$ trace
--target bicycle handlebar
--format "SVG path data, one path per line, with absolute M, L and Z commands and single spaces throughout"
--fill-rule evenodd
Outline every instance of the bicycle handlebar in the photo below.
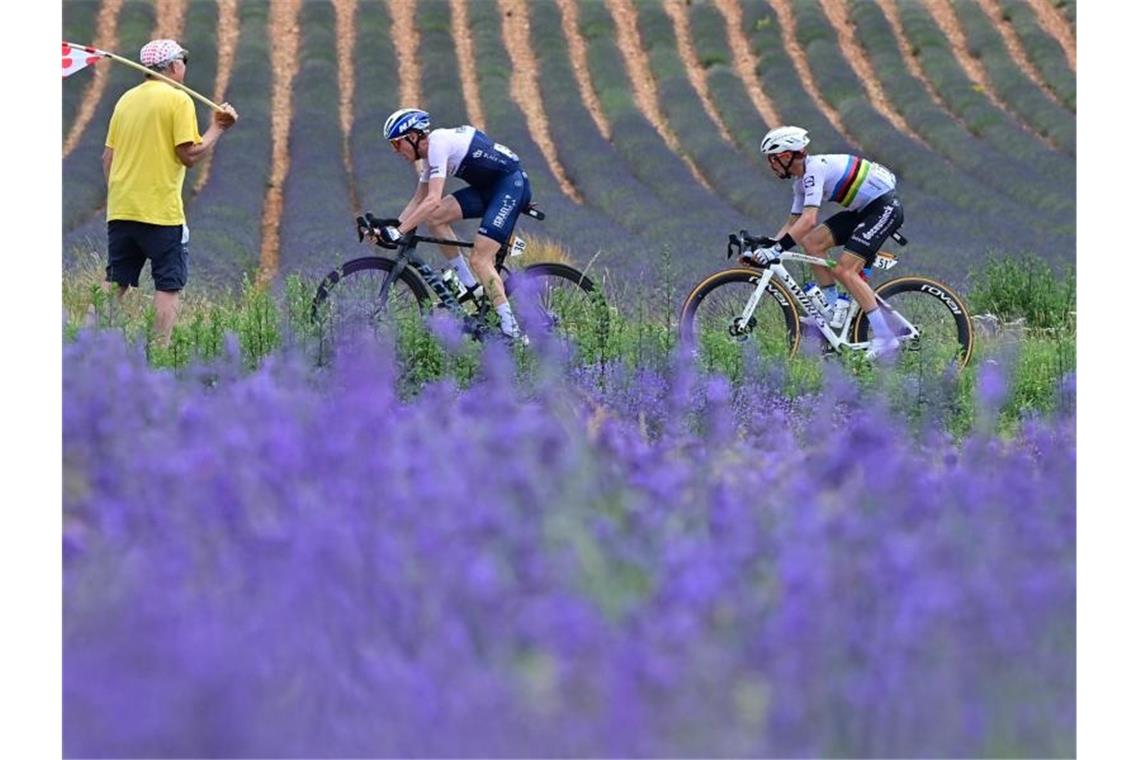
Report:
M 746 246 L 765 245 L 772 239 L 763 237 L 759 238 L 750 235 L 747 230 L 742 229 L 737 233 L 729 233 L 726 259 L 730 260 L 741 255 Z M 890 236 L 901 246 L 906 246 L 909 241 L 896 229 Z
M 378 232 L 382 227 L 398 225 L 399 219 L 379 219 L 367 211 L 363 216 L 358 216 L 356 220 L 358 239 L 362 243 L 366 234 L 372 236 L 376 245 L 387 249 L 394 250 L 400 247 L 398 243 L 386 243 Z M 468 248 L 474 247 L 474 243 L 460 240 L 454 240 L 417 235 L 414 229 L 403 236 L 409 246 L 422 242 Z

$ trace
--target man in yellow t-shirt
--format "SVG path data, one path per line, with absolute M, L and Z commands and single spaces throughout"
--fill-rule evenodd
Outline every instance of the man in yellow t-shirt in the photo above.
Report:
M 159 344 L 167 345 L 177 316 L 179 296 L 188 279 L 188 233 L 182 201 L 182 189 L 187 167 L 193 166 L 209 152 L 225 130 L 234 124 L 239 116 L 227 102 L 215 114 L 205 135 L 200 135 L 193 103 L 188 94 L 157 78 L 148 76 L 146 81 L 123 94 L 113 111 L 103 154 L 103 167 L 108 186 L 107 216 L 109 262 L 107 268 L 107 282 L 117 284 L 119 298 L 132 286 L 137 288 L 142 267 L 149 258 L 155 286 L 156 333 Z M 141 64 L 181 84 L 187 70 L 188 53 L 174 40 L 161 39 L 148 42 L 140 51 Z

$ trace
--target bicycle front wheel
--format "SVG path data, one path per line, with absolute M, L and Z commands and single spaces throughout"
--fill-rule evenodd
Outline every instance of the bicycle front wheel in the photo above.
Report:
M 383 299 L 381 295 L 382 287 L 396 264 L 393 260 L 381 257 L 366 257 L 350 261 L 327 275 L 318 288 L 311 307 L 311 318 L 322 337 L 337 341 L 356 334 L 374 335 L 389 328 L 395 335 L 403 328 L 419 325 L 430 306 L 431 298 L 429 290 L 412 269 L 406 267 L 397 278 L 391 280 Z
M 680 313 L 680 337 L 683 344 L 692 348 L 706 365 L 734 374 L 739 371 L 746 355 L 751 352 L 763 358 L 782 358 L 794 354 L 800 341 L 800 325 L 793 296 L 781 282 L 771 279 L 751 314 L 745 317 L 744 311 L 759 285 L 761 273 L 747 269 L 730 269 L 713 274 L 697 285 L 685 300 Z
M 920 366 L 946 367 L 954 364 L 963 368 L 971 358 L 974 340 L 972 323 L 964 301 L 949 286 L 922 276 L 908 276 L 891 280 L 875 289 L 876 296 L 887 306 L 887 319 L 902 344 L 898 364 L 903 369 Z M 869 341 L 871 333 L 869 321 L 865 313 L 861 313 L 853 323 L 852 336 L 855 342 Z
M 567 265 L 553 262 L 546 262 L 528 266 L 504 277 L 505 290 L 523 330 L 528 333 L 541 332 L 555 333 L 567 337 L 581 337 L 599 308 L 605 308 L 600 292 L 586 275 Z

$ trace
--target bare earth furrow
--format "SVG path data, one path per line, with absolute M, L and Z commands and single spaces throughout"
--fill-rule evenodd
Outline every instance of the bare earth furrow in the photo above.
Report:
M 348 190 L 351 208 L 357 211 L 361 209 L 350 153 L 349 140 L 353 124 L 353 99 L 355 88 L 354 66 L 353 57 L 355 18 L 357 7 L 357 0 L 333 0 L 336 28 L 338 88 L 338 114 L 342 137 L 341 151 L 342 159 L 349 182 Z
M 293 81 L 299 67 L 300 32 L 298 18 L 302 0 L 271 0 L 268 32 L 270 38 L 274 73 L 271 106 L 272 132 L 272 148 L 271 171 L 263 209 L 262 236 L 258 282 L 264 284 L 271 280 L 279 270 L 280 226 L 283 201 L 283 187 L 290 165 L 289 140 L 293 107 L 292 98 Z
M 392 42 L 396 50 L 396 58 L 398 67 L 400 107 L 413 107 L 421 101 L 422 94 L 418 55 L 419 45 L 419 31 L 415 21 L 415 0 L 389 0 L 389 10 L 392 18 L 391 35 Z
M 1047 0 L 1028 0 L 1029 5 L 1038 17 L 1042 26 L 1058 43 L 1062 47 L 1067 61 L 1071 70 L 1075 71 L 1076 61 L 1076 44 L 1074 32 L 1062 14 Z
M 705 68 L 701 64 L 696 54 L 691 36 L 688 17 L 686 10 L 688 5 L 681 0 L 666 0 L 663 7 L 670 18 L 677 41 L 678 54 L 685 66 L 686 74 L 701 103 L 708 118 L 715 124 L 722 139 L 735 147 L 736 143 L 712 101 L 710 96 Z
M 586 45 L 579 30 L 577 6 L 577 0 L 556 0 L 561 13 L 563 33 L 567 42 L 573 75 L 582 101 L 601 135 L 609 140 L 611 136 L 611 128 L 604 114 L 596 93 L 591 83 L 587 60 Z
M 685 152 L 661 112 L 653 78 L 636 27 L 636 13 L 630 0 L 605 0 L 614 20 L 617 32 L 619 47 L 630 75 L 636 103 L 643 114 L 671 150 L 681 158 L 699 184 L 706 189 L 711 189 L 710 184 Z
M 855 38 L 852 21 L 848 13 L 847 0 L 821 0 L 821 5 L 838 38 L 841 50 L 859 77 L 873 107 L 889 121 L 896 129 L 922 144 L 927 145 L 924 139 L 909 126 L 904 118 L 888 100 L 877 75 L 867 58 L 866 53 Z
M 716 6 L 725 19 L 727 39 L 731 50 L 733 65 L 755 108 L 770 129 L 781 124 L 782 120 L 777 108 L 765 92 L 756 74 L 758 62 L 742 30 L 742 14 L 738 0 L 715 0 Z
M 452 20 L 451 31 L 455 44 L 455 52 L 458 62 L 463 96 L 469 124 L 481 129 L 485 128 L 485 118 L 478 89 L 478 80 L 476 74 L 476 61 L 473 42 L 470 33 L 470 24 L 467 8 L 467 0 L 449 0 Z
M 896 3 L 892 0 L 880 0 L 880 7 L 898 22 L 901 43 L 916 56 L 926 77 L 949 112 L 957 115 L 972 133 L 1020 161 L 1036 165 L 1044 172 L 1057 174 L 1066 186 L 1076 177 L 1071 160 L 1054 149 L 1044 140 L 987 96 L 961 65 L 949 39 L 925 3 L 915 2 Z
M 1060 106 L 1060 102 L 1042 78 L 1036 68 L 1029 60 L 1010 23 L 1002 17 L 1002 12 L 996 0 L 978 0 L 979 5 L 989 18 L 1000 35 L 1003 43 L 1010 57 L 1025 76 L 1029 78 L 1042 92 L 1045 96 Z
M 931 99 L 951 117 L 960 123 L 963 123 L 960 117 L 949 108 L 930 81 L 920 64 L 912 46 L 907 39 L 900 20 L 898 7 L 895 0 L 877 0 L 879 5 L 890 27 L 907 70 L 913 76 L 921 82 Z
M 392 21 L 389 4 L 378 2 L 360 3 L 356 17 L 355 42 L 355 80 L 362 84 L 356 90 L 353 101 L 354 116 L 350 144 L 353 172 L 358 181 L 359 201 L 363 209 L 381 216 L 391 216 L 400 212 L 410 195 L 416 180 L 407 163 L 391 151 L 383 141 L 381 128 L 388 115 L 400 105 L 400 84 L 397 76 L 377 76 L 375 72 L 394 72 L 398 71 L 397 52 L 391 40 Z
M 105 247 L 106 239 L 103 219 L 106 200 L 106 182 L 102 172 L 101 158 L 108 126 L 118 98 L 141 81 L 142 77 L 137 70 L 105 60 L 94 65 L 96 77 L 101 70 L 106 77 L 106 83 L 97 99 L 89 98 L 90 92 L 84 94 L 85 105 L 93 109 L 83 129 L 78 123 L 81 108 L 77 110 L 71 134 L 75 135 L 74 147 L 63 159 L 63 174 L 68 180 L 63 186 L 62 211 L 63 232 L 70 237 L 84 229 L 93 229 L 95 234 L 88 236 L 100 248 Z M 136 52 L 149 40 L 153 38 L 155 25 L 154 6 L 150 0 L 125 0 L 118 11 L 116 25 L 117 42 L 112 48 Z M 81 72 L 73 77 L 77 86 L 90 73 Z
M 890 93 L 892 102 L 929 144 L 962 172 L 1026 208 L 1029 213 L 1047 210 L 1049 218 L 1071 217 L 1074 207 L 1072 193 L 1054 186 L 1036 163 L 1023 161 L 969 131 L 961 119 L 946 119 L 947 109 L 933 98 L 919 79 L 911 74 L 895 41 L 894 33 L 881 7 L 873 3 L 858 3 L 850 6 L 851 16 L 860 46 L 867 52 L 871 64 L 879 74 L 885 91 Z M 1032 184 L 1037 190 L 1032 198 L 1026 197 L 1025 187 Z
M 239 0 L 218 0 L 217 49 L 217 71 L 212 99 L 219 104 L 225 101 L 227 89 L 232 75 L 237 46 L 241 31 L 238 9 Z M 194 182 L 193 189 L 195 194 L 200 192 L 209 180 L 214 155 L 212 151 L 202 161 L 199 166 L 199 172 Z
M 856 152 L 887 163 L 899 176 L 907 207 L 908 227 L 922 246 L 910 249 L 907 253 L 924 266 L 946 266 L 941 257 L 953 251 L 961 229 L 995 213 L 1009 214 L 1016 220 L 1017 208 L 1007 200 L 957 172 L 944 157 L 900 133 L 868 102 L 860 79 L 841 52 L 832 27 L 818 3 L 789 5 L 797 40 L 818 83 L 820 96 L 844 116 L 844 125 L 859 143 Z M 1001 237 L 1006 243 L 1023 244 L 1045 237 L 1028 226 L 1013 233 L 1009 228 Z M 842 147 L 824 134 L 813 135 L 816 152 L 840 152 Z M 779 67 L 780 50 L 767 53 L 765 60 L 771 59 L 770 70 Z M 757 31 L 770 40 L 781 33 L 762 24 Z M 810 120 L 805 125 L 814 126 L 818 121 Z M 771 44 L 757 40 L 754 45 Z M 1012 229 L 1013 221 L 1005 225 Z
M 497 2 L 468 3 L 471 32 L 475 50 L 479 91 L 487 121 L 487 132 L 493 139 L 510 147 L 520 158 L 530 178 L 534 200 L 544 208 L 548 216 L 542 223 L 520 217 L 519 228 L 524 237 L 534 234 L 557 241 L 571 251 L 575 261 L 582 263 L 593 261 L 595 266 L 603 265 L 612 253 L 608 249 L 595 261 L 594 253 L 609 248 L 622 239 L 623 231 L 605 215 L 575 201 L 563 192 L 527 126 L 526 118 L 512 94 L 509 73 L 512 65 L 502 37 L 503 22 Z M 595 129 L 588 120 L 581 128 Z M 440 92 L 440 98 L 447 97 L 447 92 Z
M 111 62 L 102 62 L 94 67 L 94 75 L 88 86 L 78 109 L 70 131 L 63 145 L 63 157 L 66 158 L 75 148 L 83 132 L 94 116 L 96 108 L 106 89 L 110 75 Z M 103 0 L 97 20 L 96 33 L 92 46 L 104 50 L 115 50 L 118 46 L 118 37 L 117 22 L 124 0 Z M 78 44 L 83 44 L 82 40 L 69 40 Z
M 641 41 L 651 68 L 650 72 L 655 80 L 663 114 L 687 153 L 710 184 L 720 200 L 746 216 L 740 220 L 741 224 L 769 210 L 760 195 L 752 191 L 752 187 L 761 168 L 748 153 L 741 151 L 732 141 L 724 139 L 708 112 L 692 82 L 693 78 L 680 54 L 678 40 L 675 34 L 676 23 L 661 3 L 639 3 L 637 23 Z
M 187 7 L 189 0 L 155 0 L 156 12 L 156 19 L 155 38 L 181 39 L 183 32 Z
M 1030 126 L 997 95 L 983 65 L 971 52 L 964 33 L 952 6 L 948 0 L 922 0 L 946 38 L 957 61 L 979 90 L 996 106 L 1028 132 L 1049 144 L 1051 148 L 1056 148 L 1048 139 Z
M 244 276 L 255 280 L 259 268 L 266 183 L 271 174 L 272 144 L 271 100 L 274 74 L 273 57 L 277 41 L 267 32 L 270 11 L 268 2 L 235 2 L 233 10 L 237 16 L 227 23 L 240 32 L 241 45 L 234 45 L 230 77 L 222 94 L 214 99 L 232 101 L 241 114 L 240 122 L 221 139 L 212 152 L 208 181 L 194 197 L 187 213 L 191 229 L 192 284 L 195 289 L 207 282 L 233 292 L 242 286 Z M 197 25 L 195 16 L 213 3 L 191 3 L 188 26 L 193 33 Z M 223 37 L 219 29 L 217 59 L 223 60 Z M 220 4 L 216 8 L 219 21 L 225 18 L 226 9 Z
M 807 56 L 796 38 L 796 29 L 795 20 L 789 0 L 768 0 L 778 17 L 781 36 L 786 50 L 792 61 L 805 89 L 818 109 L 824 114 L 832 126 L 845 140 L 853 145 L 859 145 L 846 128 L 838 112 L 823 98 L 807 60 Z
M 577 203 L 582 203 L 582 197 L 567 177 L 550 134 L 546 116 L 538 86 L 539 71 L 529 40 L 530 27 L 527 12 L 527 0 L 498 0 L 503 27 L 503 38 L 512 64 L 511 85 L 511 95 L 524 114 L 532 138 L 541 151 L 562 192 Z
M 1020 122 L 1053 150 L 1075 156 L 1075 120 L 1073 112 L 1053 99 L 1024 74 L 1007 52 L 998 32 L 978 3 L 960 3 L 954 6 L 954 11 L 971 50 L 976 52 L 985 67 L 996 94 Z
M 283 210 L 280 226 L 279 272 L 317 278 L 354 254 L 359 245 L 353 220 L 355 208 L 350 197 L 350 174 L 343 161 L 344 131 L 332 115 L 338 112 L 341 96 L 337 83 L 338 71 L 335 6 L 327 2 L 303 2 L 300 7 L 300 64 L 293 81 L 292 118 L 289 134 L 290 167 L 283 188 Z M 388 150 L 382 141 L 376 148 Z

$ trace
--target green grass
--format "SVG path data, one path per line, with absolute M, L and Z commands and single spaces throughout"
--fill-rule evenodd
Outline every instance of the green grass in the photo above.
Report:
M 933 419 L 956 436 L 970 431 L 978 418 L 978 373 L 992 363 L 1012 369 L 998 412 L 999 428 L 1012 433 L 1028 417 L 1052 412 L 1073 402 L 1062 384 L 1076 369 L 1075 310 L 1075 276 L 1071 269 L 1058 278 L 1041 258 L 995 258 L 972 276 L 968 300 L 972 314 L 993 313 L 1004 323 L 1023 321 L 994 335 L 976 332 L 974 357 L 966 369 L 883 367 L 869 364 L 856 355 L 821 360 L 804 342 L 796 356 L 749 356 L 733 344 L 703 352 L 702 367 L 740 384 L 759 366 L 777 373 L 788 396 L 808 395 L 823 388 L 828 360 L 836 363 L 863 388 L 886 389 L 893 404 L 919 427 Z M 251 370 L 276 351 L 289 350 L 318 365 L 330 360 L 328 336 L 310 320 L 310 303 L 316 284 L 292 276 L 274 290 L 261 289 L 247 281 L 236 291 L 202 292 L 193 288 L 185 295 L 169 347 L 158 347 L 153 338 L 153 292 L 146 288 L 131 290 L 121 302 L 102 287 L 99 267 L 68 271 L 63 281 L 64 337 L 69 340 L 82 328 L 118 329 L 133 343 L 141 343 L 155 368 L 176 369 L 212 360 L 236 349 Z M 576 351 L 575 363 L 601 370 L 593 374 L 605 383 L 611 369 L 667 369 L 677 343 L 677 305 L 682 301 L 690 284 L 678 281 L 666 251 L 655 282 L 646 284 L 599 283 L 601 297 L 577 302 L 564 324 Z M 399 323 L 395 336 L 403 392 L 412 394 L 433 380 L 448 376 L 461 386 L 470 383 L 479 370 L 482 346 L 467 338 L 448 347 L 419 319 Z M 527 371 L 530 354 L 525 349 L 515 348 L 521 374 Z
M 1023 319 L 1028 328 L 1036 330 L 1072 331 L 1075 327 L 1076 293 L 1075 270 L 1071 267 L 1058 276 L 1044 259 L 1032 256 L 1010 257 L 990 258 L 979 272 L 971 272 L 971 307 L 974 314 L 992 313 L 1005 323 Z

